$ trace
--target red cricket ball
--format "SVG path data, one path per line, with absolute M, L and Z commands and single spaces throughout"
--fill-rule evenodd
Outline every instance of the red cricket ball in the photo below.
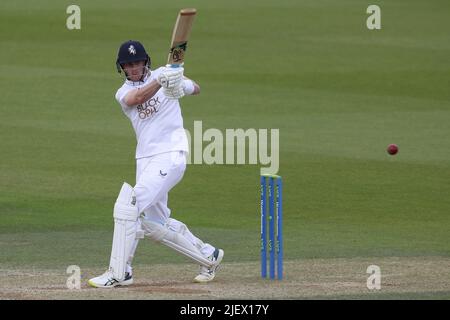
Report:
M 398 146 L 395 144 L 390 144 L 387 149 L 387 151 L 390 155 L 394 155 L 398 153 Z

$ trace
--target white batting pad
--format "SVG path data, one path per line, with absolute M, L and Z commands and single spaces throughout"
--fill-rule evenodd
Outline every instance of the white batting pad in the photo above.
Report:
M 150 220 L 142 219 L 142 227 L 148 236 L 154 241 L 159 242 L 184 255 L 202 265 L 209 268 L 213 267 L 214 263 L 202 255 L 199 249 L 195 246 L 187 239 L 181 233 L 175 232 L 169 229 L 165 226 L 151 221 Z
M 135 242 L 137 227 L 137 221 L 139 214 L 136 204 L 136 200 L 133 189 L 129 184 L 124 183 L 115 204 L 113 213 L 114 219 L 114 229 L 113 242 L 110 263 L 110 268 L 112 271 L 115 279 L 120 281 L 124 279 L 126 270 L 126 263 L 128 260 Z

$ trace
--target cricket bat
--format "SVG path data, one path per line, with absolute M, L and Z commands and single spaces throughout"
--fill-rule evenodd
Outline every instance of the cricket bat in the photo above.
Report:
M 184 8 L 186 9 L 181 9 L 178 15 L 173 31 L 169 54 L 167 63 L 167 67 L 174 67 L 172 68 L 181 67 L 184 63 L 184 58 L 188 40 L 196 13 L 197 12 L 195 8 Z

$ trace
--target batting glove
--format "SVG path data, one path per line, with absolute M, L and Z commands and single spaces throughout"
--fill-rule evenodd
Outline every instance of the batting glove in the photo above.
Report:
M 173 88 L 167 89 L 169 88 L 163 88 L 163 91 L 166 97 L 167 97 L 170 99 L 178 99 L 182 98 L 185 94 L 185 93 L 181 84 L 180 82 L 180 84 Z
M 160 74 L 157 78 L 157 82 L 164 88 L 169 89 L 171 89 L 179 85 L 183 79 L 183 76 L 184 68 L 180 67 L 176 68 L 165 68 Z

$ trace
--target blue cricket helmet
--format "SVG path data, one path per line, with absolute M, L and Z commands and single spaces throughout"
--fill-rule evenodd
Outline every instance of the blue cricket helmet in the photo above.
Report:
M 151 60 L 145 49 L 143 45 L 138 41 L 129 40 L 123 43 L 120 47 L 118 52 L 118 56 L 116 62 L 116 66 L 119 73 L 123 70 L 122 64 L 131 62 L 142 61 L 146 61 L 146 66 L 149 70 L 151 65 Z

